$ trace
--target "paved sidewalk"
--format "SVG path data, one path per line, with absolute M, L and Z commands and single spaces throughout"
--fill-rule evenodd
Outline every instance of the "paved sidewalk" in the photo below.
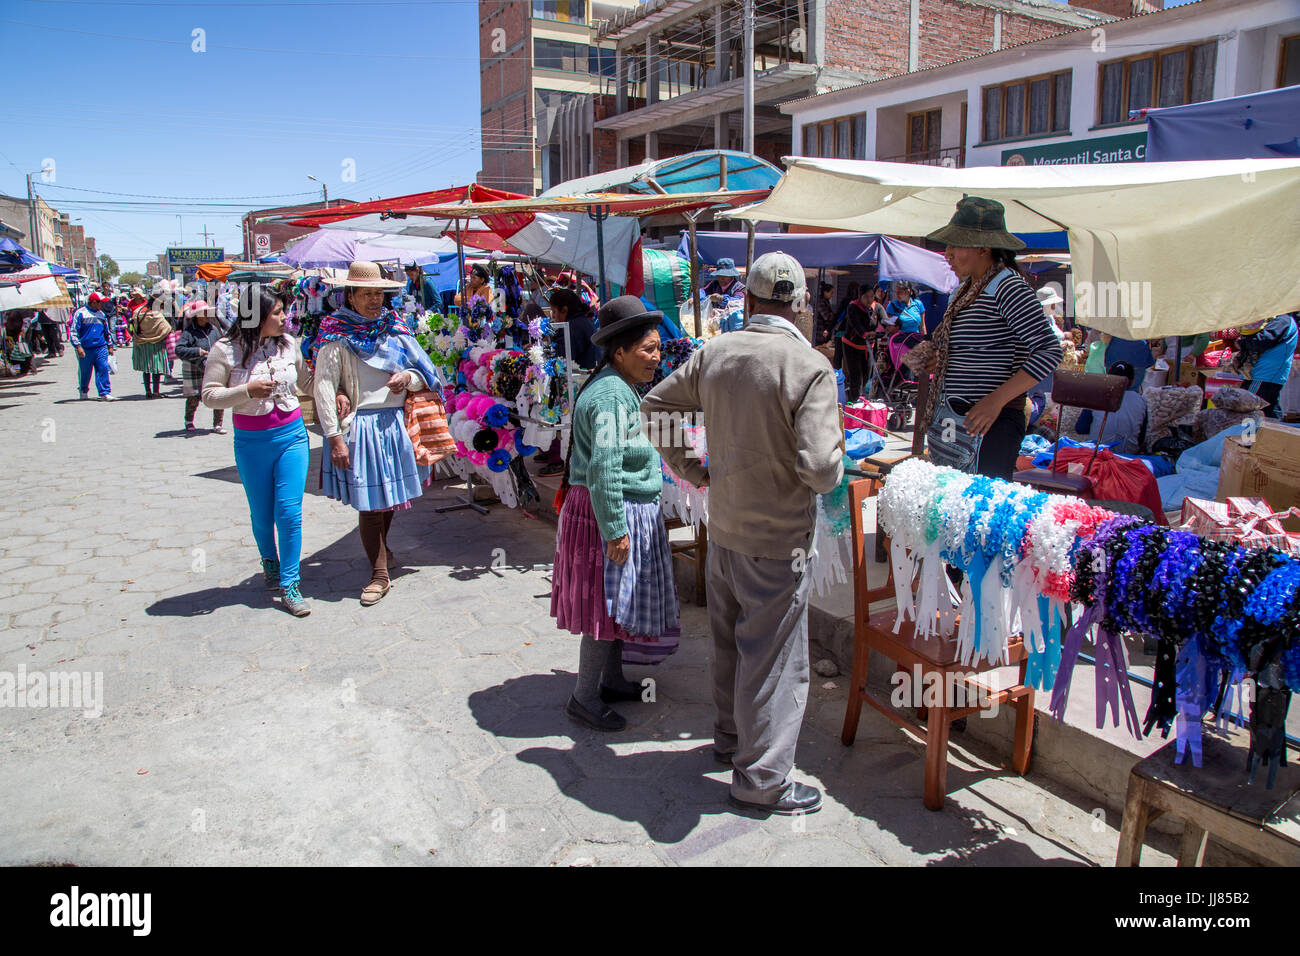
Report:
M 866 713 L 854 748 L 839 744 L 846 678 L 815 678 L 799 752 L 799 774 L 828 795 L 822 813 L 759 822 L 725 811 L 728 775 L 712 762 L 706 615 L 685 605 L 682 649 L 659 668 L 628 670 L 656 681 L 656 702 L 621 706 L 632 723 L 623 734 L 601 735 L 575 727 L 563 714 L 577 660 L 577 639 L 555 631 L 547 614 L 554 527 L 514 511 L 433 513 L 455 493 L 441 481 L 394 523 L 392 545 L 401 566 L 390 595 L 371 609 L 357 603 L 368 570 L 351 510 L 316 493 L 321 440 L 314 432 L 305 512 L 303 587 L 314 613 L 300 621 L 280 611 L 263 585 L 228 435 L 183 434 L 181 399 L 146 401 L 138 378 L 128 371 L 113 377 L 117 403 L 77 402 L 72 351 L 26 379 L 0 381 L 0 436 L 8 494 L 0 502 L 0 671 L 102 673 L 103 714 L 92 718 L 72 708 L 0 707 L 0 864 L 61 860 L 81 864 L 580 864 L 1011 864 L 1110 865 L 1116 852 L 1118 819 L 1094 817 L 1087 803 L 1002 769 L 1003 756 L 954 750 L 948 808 L 934 814 L 921 807 L 922 747 L 880 716 Z M 1167 854 L 1148 848 L 1144 864 L 1172 863 Z

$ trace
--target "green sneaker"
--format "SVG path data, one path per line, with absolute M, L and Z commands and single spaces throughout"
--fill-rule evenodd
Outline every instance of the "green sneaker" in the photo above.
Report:
M 310 607 L 301 594 L 299 587 L 299 582 L 293 582 L 282 590 L 282 601 L 284 608 L 296 617 L 305 617 L 311 613 Z
M 268 588 L 273 590 L 280 587 L 280 565 L 278 561 L 273 559 L 263 559 L 261 560 L 265 583 Z

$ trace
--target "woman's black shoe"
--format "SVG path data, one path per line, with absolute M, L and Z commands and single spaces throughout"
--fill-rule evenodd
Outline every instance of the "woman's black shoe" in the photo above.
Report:
M 607 732 L 616 732 L 625 729 L 627 725 L 626 719 L 620 714 L 608 707 L 604 707 L 601 712 L 597 714 L 584 706 L 572 695 L 565 709 L 567 714 L 576 722 L 591 729 Z
M 605 685 L 601 685 L 600 690 L 600 698 L 605 703 L 642 701 L 642 691 L 640 685 L 632 685 L 632 689 L 622 690 Z

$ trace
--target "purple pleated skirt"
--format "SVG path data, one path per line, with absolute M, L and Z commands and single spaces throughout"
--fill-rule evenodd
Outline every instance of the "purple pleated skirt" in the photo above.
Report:
M 624 640 L 623 659 L 624 663 L 656 664 L 676 651 L 680 635 L 676 612 L 677 604 L 673 581 L 669 579 L 663 585 L 671 591 L 660 598 L 673 609 L 667 616 L 671 622 L 660 635 L 629 634 L 610 614 L 605 594 L 605 542 L 601 536 L 586 487 L 575 485 L 569 488 L 560 514 L 554 563 L 550 613 L 558 627 L 575 634 L 591 634 L 598 640 Z M 638 551 L 637 542 L 632 541 L 632 551 Z M 629 535 L 637 530 L 630 525 Z

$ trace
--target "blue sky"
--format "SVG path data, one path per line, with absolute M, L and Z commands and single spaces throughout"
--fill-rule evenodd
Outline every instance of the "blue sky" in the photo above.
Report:
M 53 183 L 35 182 L 42 197 L 81 222 L 124 270 L 137 269 L 169 244 L 202 245 L 205 224 L 211 240 L 233 252 L 241 247 L 239 217 L 246 209 L 311 201 L 322 194 L 308 173 L 326 182 L 331 198 L 368 199 L 472 182 L 480 166 L 477 0 L 439 0 L 399 3 L 200 0 L 191 4 L 164 0 L 0 0 L 0 34 L 12 56 L 6 64 L 18 82 L 0 105 L 0 193 L 26 196 L 26 173 L 54 160 Z M 233 209 L 184 207 L 181 200 L 236 204 Z M 195 29 L 205 30 L 206 52 L 193 51 Z M 355 182 L 344 181 L 347 160 L 355 163 Z M 132 201 L 162 203 L 157 207 L 112 205 Z

